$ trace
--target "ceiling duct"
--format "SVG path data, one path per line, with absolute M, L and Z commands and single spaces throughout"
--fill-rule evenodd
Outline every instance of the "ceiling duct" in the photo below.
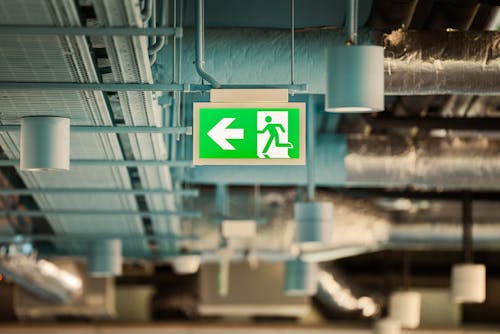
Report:
M 82 284 L 82 278 L 60 268 L 53 263 L 45 260 L 37 260 L 34 255 L 27 255 L 17 251 L 17 246 L 11 246 L 8 248 L 4 247 L 0 249 L 0 272 L 4 275 L 6 279 L 14 282 L 37 297 L 55 302 L 64 304 L 68 303 L 81 294 Z
M 395 31 L 384 35 L 363 30 L 359 32 L 358 40 L 360 45 L 367 44 L 384 45 L 385 95 L 440 95 L 445 94 L 468 95 L 498 95 L 500 84 L 500 32 L 490 31 Z M 205 40 L 206 57 L 211 60 L 206 65 L 206 70 L 226 84 L 281 84 L 289 82 L 288 64 L 282 60 L 289 58 L 289 32 L 285 30 L 241 29 L 206 29 Z M 324 46 L 345 43 L 345 33 L 339 30 L 325 29 L 304 29 L 295 33 L 295 82 L 307 84 L 307 92 L 314 94 L 325 94 L 327 75 Z M 183 37 L 183 77 L 186 82 L 198 82 L 199 78 L 192 63 L 195 58 L 194 47 L 194 34 L 192 30 L 185 29 Z M 172 66 L 167 62 L 172 51 L 172 45 L 167 45 L 157 59 L 165 69 L 162 74 L 166 80 L 172 78 Z

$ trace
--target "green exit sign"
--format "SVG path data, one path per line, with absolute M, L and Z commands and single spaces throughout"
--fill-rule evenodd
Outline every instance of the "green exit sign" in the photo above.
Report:
M 193 161 L 195 165 L 305 165 L 305 103 L 194 103 L 193 130 Z

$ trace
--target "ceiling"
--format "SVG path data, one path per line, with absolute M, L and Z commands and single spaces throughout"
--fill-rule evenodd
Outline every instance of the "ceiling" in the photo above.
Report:
M 385 110 L 377 114 L 333 114 L 324 112 L 325 75 L 324 46 L 344 42 L 345 1 L 295 0 L 295 64 L 290 64 L 290 1 L 251 1 L 207 0 L 205 4 L 205 69 L 225 85 L 249 85 L 290 84 L 290 71 L 294 71 L 296 84 L 304 84 L 308 87 L 289 96 L 290 101 L 306 102 L 316 118 L 315 173 L 316 199 L 334 203 L 336 235 L 330 236 L 335 247 L 389 244 L 396 255 L 421 249 L 430 251 L 446 242 L 454 253 L 461 248 L 460 230 L 464 193 L 473 199 L 473 219 L 477 226 L 477 248 L 498 255 L 500 243 L 500 125 L 500 1 L 423 1 L 359 0 L 360 44 L 378 43 L 385 46 L 386 76 Z M 72 166 L 70 171 L 24 172 L 17 167 L 0 167 L 1 189 L 42 189 L 31 194 L 1 196 L 0 210 L 30 210 L 43 213 L 30 217 L 4 214 L 0 220 L 0 238 L 7 244 L 17 235 L 30 235 L 41 255 L 87 256 L 89 241 L 97 239 L 122 238 L 126 261 L 147 260 L 161 266 L 180 253 L 202 253 L 210 263 L 223 243 L 219 218 L 256 219 L 260 222 L 253 246 L 263 255 L 287 253 L 293 243 L 293 203 L 304 198 L 309 183 L 306 167 L 224 166 L 171 167 L 167 164 L 116 166 L 104 163 L 89 166 Z M 129 127 L 192 127 L 192 102 L 209 101 L 209 92 L 177 91 L 48 90 L 45 83 L 72 83 L 205 84 L 195 70 L 194 1 L 158 1 L 150 23 L 144 24 L 139 0 L 4 0 L 0 2 L 0 26 L 105 27 L 183 26 L 182 38 L 168 37 L 156 53 L 150 47 L 161 38 L 138 36 L 85 36 L 0 34 L 0 125 L 18 125 L 24 116 L 58 116 L 71 118 L 71 125 Z M 71 133 L 71 159 L 174 161 L 191 161 L 192 136 L 155 133 L 89 133 Z M 20 154 L 20 133 L 1 131 L 0 144 L 3 160 L 17 160 Z M 347 271 L 360 274 L 373 259 L 369 257 L 340 263 Z M 9 88 L 9 83 L 40 83 L 35 89 Z M 417 271 L 437 264 L 423 257 L 416 262 Z M 492 261 L 493 272 L 500 272 L 498 263 Z M 248 244 L 239 245 L 244 258 Z M 181 196 L 182 189 L 195 189 Z M 89 189 L 79 193 L 69 189 Z

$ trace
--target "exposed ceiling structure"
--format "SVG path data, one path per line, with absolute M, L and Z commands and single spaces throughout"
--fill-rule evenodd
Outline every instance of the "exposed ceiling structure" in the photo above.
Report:
M 243 1 L 205 0 L 203 26 L 196 18 L 201 0 L 2 0 L 0 4 L 0 264 L 18 286 L 39 282 L 32 292 L 58 299 L 78 296 L 70 315 L 83 316 L 85 297 L 93 288 L 108 298 L 110 286 L 147 285 L 156 287 L 153 313 L 158 318 L 253 314 L 260 308 L 265 316 L 302 316 L 307 299 L 295 296 L 291 299 L 274 298 L 284 311 L 276 315 L 276 306 L 266 304 L 266 292 L 250 293 L 230 288 L 230 277 L 268 280 L 288 269 L 281 263 L 297 258 L 307 263 L 320 263 L 319 290 L 314 300 L 325 318 L 358 320 L 385 314 L 387 294 L 411 281 L 418 287 L 446 288 L 451 264 L 460 262 L 462 246 L 474 241 L 476 260 L 487 265 L 488 284 L 498 285 L 500 240 L 500 1 L 442 0 L 425 1 L 361 0 L 358 7 L 358 44 L 384 46 L 385 109 L 380 113 L 344 114 L 324 112 L 327 75 L 325 48 L 346 43 L 347 1 L 305 0 Z M 214 79 L 225 88 L 287 88 L 290 102 L 304 102 L 315 124 L 309 128 L 314 139 L 306 166 L 193 166 L 193 102 L 209 102 Z M 66 171 L 27 171 L 20 168 L 22 146 L 20 130 L 21 119 L 32 115 L 70 118 L 70 169 Z M 296 202 L 332 202 L 335 210 L 326 220 L 332 228 L 322 246 L 295 245 Z M 484 313 L 467 306 L 462 309 L 463 322 L 498 323 L 488 311 L 500 303 L 498 293 L 488 293 Z M 115 261 L 123 256 L 123 275 L 114 280 L 85 278 L 77 285 L 74 279 Z M 17 309 L 25 319 L 44 312 L 31 300 Z M 43 266 L 45 259 L 52 260 L 68 275 L 55 275 Z M 251 222 L 255 228 L 229 230 L 230 221 Z M 104 318 L 114 316 L 106 301 L 98 301 Z M 461 225 L 474 231 L 472 239 L 463 238 Z M 177 274 L 197 272 L 200 260 L 204 268 L 199 276 Z M 109 240 L 122 240 L 116 248 Z M 200 78 L 200 67 L 209 77 Z M 205 38 L 200 45 L 200 28 Z

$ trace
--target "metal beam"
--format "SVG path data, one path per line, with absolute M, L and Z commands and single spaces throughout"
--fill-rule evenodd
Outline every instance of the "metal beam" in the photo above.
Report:
M 53 210 L 43 210 L 45 211 L 29 210 L 20 211 L 14 210 L 0 210 L 0 216 L 29 217 L 40 217 L 42 218 L 49 215 L 66 216 L 127 216 L 142 217 L 165 216 L 174 216 L 188 218 L 201 218 L 201 212 L 178 212 L 162 210 L 164 211 L 135 211 L 113 210 L 59 210 L 55 209 Z
M 490 131 L 500 131 L 500 122 L 492 121 L 492 118 L 482 117 L 461 118 L 455 117 L 399 117 L 377 116 L 375 117 L 365 117 L 365 120 L 374 128 L 380 128 L 389 129 L 397 127 L 417 127 L 424 130 L 437 129 L 473 130 Z
M 71 133 L 117 133 L 121 134 L 132 133 L 148 133 L 171 134 L 183 134 L 192 135 L 192 127 L 165 127 L 143 126 L 83 126 L 75 125 L 71 127 Z M 0 132 L 16 132 L 20 131 L 20 125 L 0 125 Z
M 20 244 L 32 241 L 45 242 L 64 242 L 87 241 L 114 239 L 118 238 L 124 241 L 147 240 L 154 240 L 158 241 L 165 240 L 195 240 L 199 239 L 195 236 L 167 235 L 128 235 L 104 234 L 98 233 L 100 234 L 73 234 L 61 235 L 39 234 L 8 236 L 0 236 L 0 243 Z
M 182 28 L 161 27 L 151 28 L 118 27 L 69 27 L 47 26 L 29 26 L 7 25 L 2 25 L 0 28 L 0 35 L 44 35 L 67 36 L 148 36 L 172 36 L 181 37 L 183 33 Z
M 105 91 L 109 92 L 124 91 L 162 91 L 166 92 L 177 91 L 189 91 L 189 85 L 173 84 L 165 84 L 155 83 L 151 84 L 143 83 L 86 83 L 64 82 L 0 82 L 0 90 L 40 91 L 38 90 L 47 91 L 51 90 L 66 91 Z
M 177 160 L 173 161 L 167 160 L 97 160 L 90 159 L 86 160 L 70 160 L 70 167 L 95 167 L 99 166 L 112 167 L 139 167 L 154 166 L 158 167 L 161 166 L 182 168 L 185 167 L 192 167 L 192 161 L 187 161 Z M 19 160 L 0 160 L 0 167 L 14 167 L 19 166 Z
M 199 84 L 167 84 L 155 83 L 151 84 L 143 83 L 86 83 L 64 82 L 18 82 L 2 81 L 0 84 L 0 90 L 43 91 L 55 90 L 70 91 L 103 91 L 107 92 L 126 91 L 162 91 L 166 92 L 179 91 L 188 92 L 207 91 L 213 88 L 212 86 Z M 293 92 L 307 91 L 307 84 L 228 84 L 226 85 L 221 85 L 220 88 L 227 89 L 287 89 Z
M 0 196 L 27 196 L 44 194 L 45 195 L 162 195 L 187 196 L 195 197 L 199 196 L 199 189 L 181 189 L 177 190 L 155 189 L 123 189 L 101 188 L 57 188 L 35 189 L 31 189 L 0 189 Z

